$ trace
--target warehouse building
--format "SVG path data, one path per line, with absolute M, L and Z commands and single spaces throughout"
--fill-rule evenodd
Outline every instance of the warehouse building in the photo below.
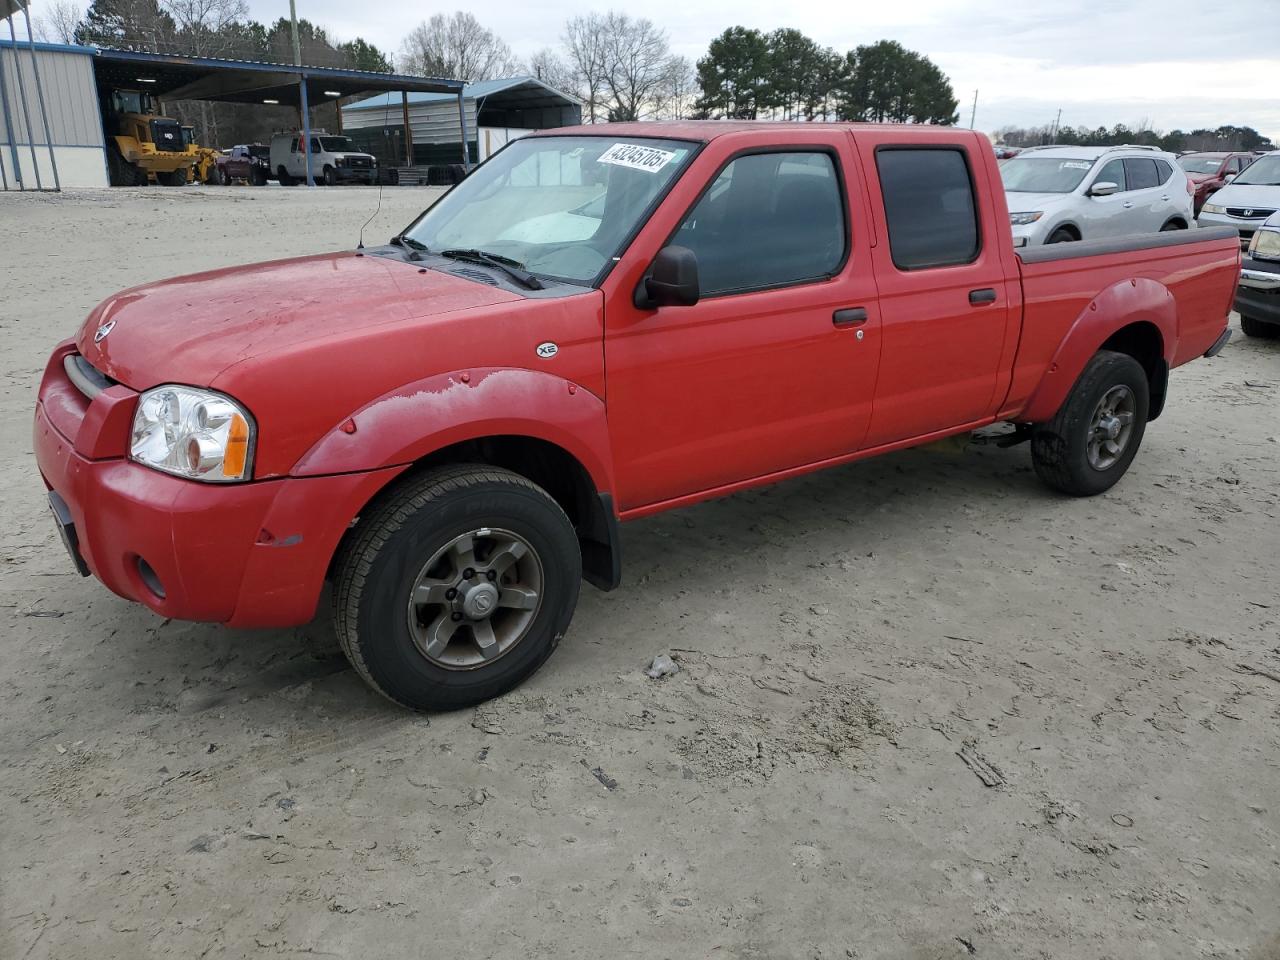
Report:
M 465 125 L 469 162 L 481 162 L 510 140 L 536 130 L 580 124 L 582 120 L 582 103 L 578 98 L 558 90 L 531 76 L 473 82 L 464 87 L 462 101 L 465 123 L 459 121 L 457 100 L 444 94 L 426 92 L 403 95 L 384 94 L 343 107 L 343 131 L 363 149 L 377 156 L 380 163 L 403 164 L 420 168 L 456 162 L 462 149 L 458 133 Z
M 0 190 L 28 190 L 108 186 L 108 151 L 115 147 L 104 124 L 103 106 L 112 90 L 126 89 L 143 90 L 157 100 L 199 100 L 292 106 L 299 110 L 300 126 L 309 128 L 309 108 L 377 92 L 392 98 L 432 95 L 452 104 L 455 126 L 468 114 L 462 108 L 463 82 L 362 71 L 171 55 L 0 39 Z M 461 142 L 474 139 L 457 125 L 451 135 L 458 151 L 449 162 L 461 162 Z M 0 0 L 0 18 L 5 6 L 16 0 Z

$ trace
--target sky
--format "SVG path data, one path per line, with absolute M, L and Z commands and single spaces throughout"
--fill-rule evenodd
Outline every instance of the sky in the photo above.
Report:
M 930 57 L 949 77 L 960 101 L 961 124 L 968 125 L 975 90 L 979 91 L 975 127 L 990 132 L 1007 125 L 1036 126 L 1051 124 L 1061 108 L 1063 125 L 1092 127 L 1147 121 L 1158 130 L 1212 128 L 1224 123 L 1251 126 L 1280 143 L 1280 0 L 1196 0 L 912 0 L 908 3 L 837 3 L 818 0 L 651 0 L 641 9 L 618 3 L 616 9 L 652 20 L 668 32 L 673 52 L 697 61 L 711 40 L 729 26 L 798 28 L 820 44 L 842 50 L 890 38 Z M 385 50 L 398 51 L 403 34 L 430 15 L 464 9 L 501 36 L 522 59 L 543 47 L 558 47 L 564 21 L 572 16 L 609 7 L 575 0 L 492 0 L 463 7 L 402 0 L 354 3 L 350 0 L 297 0 L 298 15 L 325 26 L 341 40 L 361 36 Z M 265 21 L 288 15 L 288 0 L 249 0 L 252 17 Z

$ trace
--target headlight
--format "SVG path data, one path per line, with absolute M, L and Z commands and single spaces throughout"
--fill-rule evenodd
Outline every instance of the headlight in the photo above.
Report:
M 1025 225 L 1033 223 L 1039 220 L 1043 216 L 1043 211 L 1034 211 L 1032 212 L 1011 212 L 1009 215 L 1011 225 Z
M 221 394 L 186 386 L 166 385 L 146 391 L 140 396 L 135 414 L 130 447 L 131 459 L 158 470 L 190 479 L 208 482 L 236 482 L 250 479 L 256 430 L 251 417 L 238 403 Z
M 1251 239 L 1248 250 L 1250 256 L 1257 259 L 1274 260 L 1280 260 L 1280 230 L 1257 230 Z
M 1223 206 L 1206 202 L 1201 208 L 1201 213 L 1221 214 L 1226 210 Z

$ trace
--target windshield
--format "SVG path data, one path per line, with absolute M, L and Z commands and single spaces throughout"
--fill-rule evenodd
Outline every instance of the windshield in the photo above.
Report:
M 338 152 L 349 151 L 353 149 L 353 143 L 350 138 L 341 136 L 323 136 L 319 138 L 323 152 Z
M 1178 158 L 1178 162 L 1185 172 L 1196 174 L 1217 174 L 1223 163 L 1223 158 L 1203 155 L 1191 155 Z
M 269 158 L 270 152 L 270 148 L 265 145 L 251 145 L 247 148 L 250 156 L 257 158 Z
M 1247 184 L 1280 186 L 1280 154 L 1268 154 L 1255 160 L 1234 180 L 1233 184 L 1249 185 Z
M 1069 193 L 1079 185 L 1092 167 L 1093 161 L 1085 159 L 1015 157 L 999 166 L 1006 192 L 1053 193 Z
M 610 263 L 637 228 L 652 203 L 677 176 L 693 153 L 694 144 L 670 140 L 584 136 L 523 138 L 508 145 L 449 192 L 404 233 L 434 252 L 452 249 L 479 250 L 519 262 L 532 273 L 577 283 L 591 283 Z

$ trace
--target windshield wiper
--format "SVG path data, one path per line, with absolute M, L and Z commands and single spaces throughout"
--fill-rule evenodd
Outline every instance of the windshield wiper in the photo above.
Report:
M 407 236 L 402 233 L 393 237 L 389 242 L 390 244 L 402 247 L 406 250 L 407 259 L 416 261 L 420 259 L 420 254 L 428 252 L 428 247 L 415 239 Z
M 439 252 L 441 256 L 455 260 L 479 263 L 500 270 L 525 288 L 535 290 L 544 289 L 544 284 L 535 276 L 527 271 L 521 263 L 505 256 L 487 253 L 477 249 L 451 249 Z

